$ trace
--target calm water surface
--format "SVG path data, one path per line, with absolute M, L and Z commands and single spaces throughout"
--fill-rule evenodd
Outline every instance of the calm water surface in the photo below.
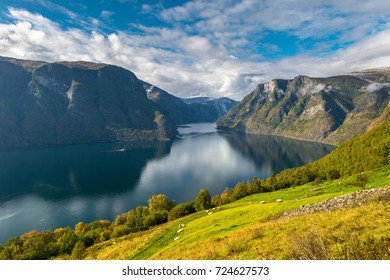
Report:
M 206 187 L 212 195 L 221 193 L 226 186 L 232 187 L 239 181 L 250 179 L 255 176 L 263 178 L 287 168 L 298 166 L 315 160 L 330 152 L 333 148 L 325 145 L 270 136 L 258 136 L 216 131 L 211 123 L 186 125 L 179 129 L 179 136 L 173 142 L 167 143 L 163 142 L 151 143 L 140 142 L 107 144 L 79 145 L 29 150 L 0 151 L 0 243 L 4 243 L 10 238 L 34 229 L 41 230 L 69 226 L 73 227 L 79 221 L 89 222 L 100 219 L 114 219 L 119 214 L 141 205 L 147 205 L 147 200 L 154 194 L 164 193 L 179 203 L 194 199 L 200 189 Z

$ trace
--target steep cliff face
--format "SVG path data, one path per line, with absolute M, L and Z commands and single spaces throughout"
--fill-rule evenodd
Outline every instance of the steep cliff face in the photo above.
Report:
M 389 119 L 388 106 L 390 98 L 390 85 L 389 80 L 390 68 L 380 68 L 338 76 L 326 78 L 312 78 L 305 76 L 299 76 L 292 80 L 273 80 L 267 83 L 258 85 L 254 90 L 217 122 L 218 128 L 225 128 L 259 134 L 272 134 L 295 138 L 317 141 L 321 141 L 336 144 L 363 133 L 371 127 L 384 122 Z
M 196 116 L 201 121 L 212 122 L 216 121 L 227 113 L 236 103 L 238 102 L 226 97 L 219 98 L 213 99 L 215 98 L 201 97 L 196 97 L 194 98 L 187 98 L 183 99 L 186 104 L 188 104 Z
M 147 97 L 142 85 L 132 72 L 116 66 L 83 62 L 71 62 L 49 63 L 0 58 L 0 147 L 77 143 L 102 142 L 124 140 L 143 140 L 168 139 L 174 136 L 176 131 L 174 124 Z
M 147 93 L 149 99 L 170 116 L 178 125 L 183 124 L 203 122 L 214 122 L 227 113 L 230 108 L 237 103 L 237 102 L 228 98 L 210 99 L 212 98 L 199 98 L 181 99 L 167 92 L 162 89 L 143 81 L 141 81 Z

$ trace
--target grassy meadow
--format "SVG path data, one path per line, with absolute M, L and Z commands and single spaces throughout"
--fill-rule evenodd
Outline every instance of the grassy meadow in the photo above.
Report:
M 316 203 L 327 199 L 361 190 L 362 188 L 356 186 L 356 175 L 338 180 L 324 182 L 318 186 L 310 184 L 272 192 L 256 194 L 222 206 L 213 210 L 199 212 L 177 220 L 158 226 L 147 231 L 131 234 L 94 245 L 86 250 L 85 259 L 390 259 L 389 251 L 390 239 L 390 197 L 377 198 L 358 207 L 352 207 L 328 213 L 315 213 L 284 219 L 279 218 L 285 212 L 303 205 Z M 365 188 L 378 188 L 390 185 L 390 177 L 389 166 L 364 173 L 369 179 Z M 275 201 L 282 198 L 282 202 Z

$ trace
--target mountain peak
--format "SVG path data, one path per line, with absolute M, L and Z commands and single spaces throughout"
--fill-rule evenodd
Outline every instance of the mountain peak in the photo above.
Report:
M 390 67 L 370 69 L 343 75 L 324 78 L 316 78 L 300 75 L 291 80 L 273 80 L 267 83 L 258 85 L 255 90 L 247 96 L 216 123 L 218 127 L 238 130 L 250 133 L 267 134 L 274 134 L 288 137 L 325 142 L 336 144 L 365 132 L 374 123 L 382 123 L 390 118 L 388 112 L 390 96 Z
M 0 147 L 48 145 L 58 144 L 102 142 L 136 140 L 165 140 L 174 136 L 176 130 L 174 124 L 147 98 L 144 88 L 135 75 L 130 71 L 117 66 L 80 61 L 74 62 L 61 62 L 51 63 L 0 57 L 0 64 L 0 128 Z

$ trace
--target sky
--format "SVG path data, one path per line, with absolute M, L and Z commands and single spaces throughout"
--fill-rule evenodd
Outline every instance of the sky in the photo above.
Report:
M 298 75 L 306 75 L 314 77 L 327 77 L 370 68 L 390 66 L 390 1 L 384 0 L 194 0 L 150 0 L 146 1 L 130 0 L 0 0 L 0 56 L 4 56 L 52 62 L 81 60 L 119 65 L 135 73 L 137 77 L 180 97 L 206 96 L 215 97 L 224 96 L 239 100 L 252 91 L 257 84 L 280 78 L 291 79 Z

